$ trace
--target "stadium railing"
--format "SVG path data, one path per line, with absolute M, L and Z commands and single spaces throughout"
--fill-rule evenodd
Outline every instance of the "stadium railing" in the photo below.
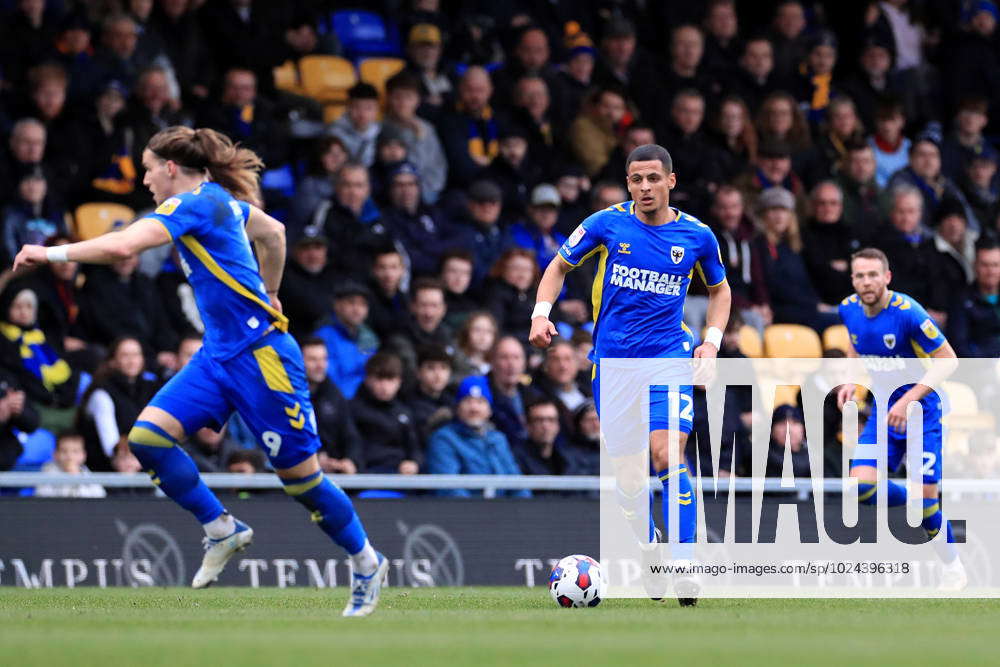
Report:
M 499 490 L 527 489 L 534 491 L 596 491 L 602 488 L 614 489 L 614 479 L 594 476 L 452 475 L 329 475 L 330 479 L 346 490 L 380 489 L 401 491 L 463 489 L 482 491 L 485 498 L 495 498 Z M 34 472 L 0 472 L 0 488 L 23 488 L 47 485 L 99 484 L 107 488 L 148 488 L 153 486 L 146 474 L 94 473 L 85 476 Z M 763 484 L 763 490 L 772 493 L 796 493 L 804 497 L 813 491 L 814 480 L 802 479 L 786 482 L 779 478 L 720 478 L 718 491 L 724 494 L 728 488 L 740 493 L 751 492 L 756 482 Z M 283 486 L 277 476 L 267 473 L 252 474 L 206 473 L 201 476 L 209 487 L 223 489 L 279 489 Z M 1000 479 L 951 479 L 944 482 L 945 491 L 949 493 L 976 492 L 1000 493 Z M 827 493 L 843 491 L 845 481 L 836 477 L 814 481 Z M 702 478 L 702 487 L 709 493 L 714 491 L 711 478 Z M 656 493 L 662 488 L 659 481 L 652 477 L 650 486 Z

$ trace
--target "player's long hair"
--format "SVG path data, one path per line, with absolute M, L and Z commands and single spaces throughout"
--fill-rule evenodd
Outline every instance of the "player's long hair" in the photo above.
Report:
M 259 172 L 265 167 L 260 158 L 251 150 L 235 144 L 226 136 L 214 130 L 205 128 L 194 129 L 181 126 L 173 126 L 160 131 L 149 140 L 146 148 L 162 159 L 172 161 L 184 168 L 198 172 L 207 171 L 212 181 L 216 182 L 236 198 L 261 207 L 262 203 L 259 182 Z

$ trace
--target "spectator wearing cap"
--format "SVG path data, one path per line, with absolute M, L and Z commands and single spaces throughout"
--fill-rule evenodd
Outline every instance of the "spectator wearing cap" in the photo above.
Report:
M 360 470 L 366 473 L 383 474 L 417 474 L 423 457 L 415 424 L 411 413 L 399 396 L 403 378 L 403 364 L 399 357 L 389 352 L 379 352 L 370 358 L 365 365 L 364 381 L 351 401 L 350 409 L 362 441 Z
M 318 454 L 321 468 L 327 473 L 355 474 L 362 458 L 362 441 L 351 413 L 349 403 L 328 376 L 329 354 L 324 341 L 318 338 L 310 337 L 303 341 L 301 346 L 304 366 L 309 388 L 309 393 L 316 421 L 316 429 L 322 446 Z
M 979 231 L 979 221 L 974 218 L 960 189 L 941 170 L 941 138 L 939 125 L 933 124 L 915 138 L 911 146 L 908 165 L 892 176 L 889 183 L 889 190 L 901 185 L 909 185 L 915 187 L 923 197 L 922 217 L 920 222 L 929 230 L 938 218 L 942 207 L 961 208 L 964 212 L 970 228 Z
M 932 236 L 922 224 L 924 201 L 923 193 L 914 186 L 903 183 L 890 190 L 891 206 L 889 213 L 889 224 L 882 227 L 872 240 L 872 244 L 886 253 L 892 273 L 891 289 L 902 292 L 925 306 L 929 313 L 940 323 L 944 322 L 943 299 L 951 298 L 940 293 L 936 286 L 940 271 L 937 252 Z
M 947 335 L 959 357 L 1000 357 L 1000 289 L 1000 247 L 995 240 L 987 238 L 979 241 L 975 253 L 973 284 L 962 292 L 959 298 L 954 300 L 948 318 Z
M 857 229 L 848 225 L 843 217 L 843 192 L 833 181 L 822 181 L 813 188 L 810 199 L 811 216 L 808 220 L 803 235 L 803 256 L 812 283 L 815 287 L 821 302 L 832 307 L 838 305 L 841 300 L 853 293 L 850 271 L 850 257 L 863 246 L 857 235 Z
M 971 284 L 974 278 L 973 266 L 975 246 L 978 237 L 977 233 L 969 229 L 962 210 L 957 208 L 943 210 L 935 228 L 934 243 L 937 250 L 939 271 L 936 289 L 943 295 L 941 305 L 943 309 L 951 302 L 950 295 L 961 293 Z
M 997 166 L 1000 154 L 987 143 L 981 151 L 970 156 L 967 164 L 959 181 L 960 186 L 976 218 L 980 220 L 985 229 L 995 228 L 995 223 L 1000 215 L 1000 188 L 995 177 L 997 172 Z
M 456 396 L 455 419 L 435 431 L 431 436 L 427 446 L 426 472 L 433 474 L 519 475 L 521 472 L 505 436 L 491 424 L 492 398 L 487 378 L 479 376 L 470 376 L 460 384 Z M 479 493 L 464 489 L 439 490 L 437 495 L 469 497 Z M 530 492 L 526 490 L 499 490 L 498 494 L 519 497 L 530 497 Z
M 869 141 L 876 159 L 876 181 L 880 187 L 885 188 L 889 185 L 890 178 L 896 173 L 907 166 L 912 142 L 902 133 L 907 122 L 903 106 L 898 100 L 886 99 L 881 102 L 876 109 L 874 132 Z
M 558 69 L 556 76 L 557 83 L 555 90 L 561 96 L 557 105 L 564 118 L 574 118 L 579 112 L 588 91 L 593 84 L 597 53 L 590 36 L 582 31 L 574 31 L 566 36 L 566 59 Z
M 547 266 L 567 238 L 555 229 L 561 204 L 559 192 L 552 184 L 542 183 L 533 188 L 527 212 L 528 216 L 526 221 L 514 224 L 511 228 L 511 235 L 514 242 L 519 247 L 534 251 L 539 266 Z
M 336 261 L 343 272 L 358 281 L 366 280 L 375 250 L 392 241 L 381 220 L 381 213 L 370 200 L 371 188 L 369 171 L 363 164 L 348 162 L 342 166 L 337 176 L 333 198 L 321 203 L 312 216 L 312 224 L 319 226 L 330 243 L 330 261 Z M 288 234 L 294 239 L 293 229 Z
M 449 183 L 455 187 L 464 187 L 471 183 L 489 163 L 500 154 L 500 134 L 501 124 L 489 102 L 494 91 L 490 75 L 483 67 L 471 66 L 463 74 L 458 85 L 458 99 L 451 109 L 441 114 L 437 127 L 449 166 Z
M 710 205 L 711 194 L 723 180 L 724 175 L 720 167 L 721 159 L 715 147 L 708 139 L 703 129 L 705 114 L 705 98 L 696 88 L 686 88 L 676 93 L 671 104 L 670 120 L 655 134 L 663 144 L 670 147 L 674 171 L 682 176 L 677 182 L 670 194 L 671 204 L 697 217 L 705 216 Z
M 371 298 L 369 302 L 369 314 L 366 322 L 382 340 L 386 340 L 393 335 L 404 330 L 409 310 L 409 299 L 404 286 L 407 281 L 407 273 L 403 254 L 394 246 L 387 246 L 376 251 L 371 270 Z
M 279 296 L 284 312 L 289 318 L 289 331 L 299 340 L 315 331 L 321 319 L 327 315 L 336 284 L 345 278 L 336 265 L 328 260 L 329 242 L 320 228 L 311 226 L 296 240 L 292 246 L 279 291 Z
M 376 155 L 376 142 L 381 130 L 381 124 L 378 119 L 379 111 L 378 91 L 371 84 L 360 82 L 349 89 L 347 107 L 345 113 L 327 128 L 327 132 L 341 139 L 353 160 L 369 168 L 374 163 Z
M 371 196 L 381 208 L 387 203 L 389 183 L 392 174 L 404 163 L 409 163 L 409 148 L 401 132 L 394 127 L 390 128 L 383 128 L 378 137 L 376 143 L 375 160 L 369 170 L 371 181 Z
M 798 76 L 794 85 L 796 97 L 805 111 L 808 120 L 813 127 L 817 127 L 825 120 L 827 108 L 834 94 L 833 71 L 837 61 L 838 45 L 836 36 L 831 31 L 821 30 L 809 39 L 806 57 L 799 65 Z
M 482 284 L 489 270 L 508 246 L 512 243 L 508 231 L 501 226 L 500 221 L 502 209 L 502 191 L 493 181 L 481 180 L 472 184 L 467 193 L 467 217 L 461 228 L 459 243 L 471 252 L 474 258 L 474 272 L 472 282 L 473 289 L 478 289 Z
M 354 281 L 345 281 L 338 285 L 334 291 L 332 302 L 332 312 L 313 334 L 326 344 L 329 358 L 328 376 L 346 398 L 352 398 L 363 380 L 365 363 L 377 350 L 380 344 L 378 337 L 365 323 L 369 312 L 370 292 L 365 286 Z
M 453 84 L 445 72 L 442 63 L 443 48 L 441 30 L 435 24 L 423 22 L 412 25 L 408 35 L 406 50 L 407 61 L 406 70 L 414 75 L 419 83 L 423 107 L 429 107 L 432 117 L 450 105 L 453 92 Z
M 795 206 L 795 199 L 791 192 L 781 187 L 772 187 L 763 191 L 756 202 L 762 232 L 752 244 L 756 259 L 751 265 L 755 271 L 753 282 L 756 290 L 755 303 L 769 305 L 775 323 L 806 324 L 821 333 L 829 326 L 840 323 L 836 309 L 822 304 L 810 278 L 802 253 L 802 243 Z
M 41 245 L 52 236 L 66 234 L 66 212 L 48 191 L 48 182 L 40 169 L 25 175 L 17 185 L 16 196 L 0 210 L 2 224 L 3 244 L 7 263 L 10 263 L 24 244 Z
M 870 144 L 858 140 L 847 145 L 843 165 L 834 180 L 840 188 L 843 195 L 843 218 L 848 227 L 852 228 L 859 238 L 867 238 L 882 223 L 889 208 L 888 194 L 878 185 L 876 178 L 877 165 L 874 152 Z
M 552 400 L 539 397 L 528 403 L 526 407 L 527 433 L 527 440 L 510 446 L 523 475 L 564 475 L 570 467 L 565 450 L 566 437 L 561 427 L 559 409 Z
M 995 125 L 1000 107 L 1000 61 L 995 46 L 996 27 L 1000 17 L 996 3 L 986 0 L 979 0 L 971 3 L 965 30 L 957 31 L 954 42 L 948 50 L 949 58 L 943 83 L 946 101 L 950 110 L 958 109 L 961 101 L 968 97 L 985 97 L 992 115 L 991 120 Z
M 792 195 L 794 202 L 794 211 L 802 216 L 806 210 L 805 195 L 805 187 L 797 175 L 792 169 L 792 153 L 788 144 L 780 140 L 769 139 L 762 142 L 759 148 L 755 159 L 744 173 L 736 179 L 734 184 L 742 192 L 747 208 L 754 211 L 761 210 L 757 203 L 757 199 L 763 191 L 772 188 L 780 188 Z
M 428 204 L 435 204 L 447 181 L 448 164 L 437 131 L 432 124 L 417 115 L 417 110 L 421 102 L 421 90 L 419 79 L 410 71 L 403 71 L 392 77 L 386 82 L 386 111 L 383 121 L 383 128 L 387 130 L 393 128 L 400 133 L 408 147 L 408 159 L 415 167 L 420 176 L 420 188 L 423 201 Z
M 656 118 L 658 95 L 650 93 L 661 87 L 661 68 L 657 60 L 638 45 L 635 25 L 627 19 L 615 16 L 606 23 L 601 31 L 600 52 L 593 77 L 593 88 L 600 90 L 611 88 L 616 91 L 623 104 L 626 99 L 641 101 L 640 116 L 646 119 Z M 591 96 L 583 102 L 578 115 L 586 113 L 594 104 L 597 98 Z M 592 176 L 601 165 L 595 167 L 584 162 L 585 169 Z
M 771 420 L 771 432 L 765 476 L 782 478 L 786 456 L 790 454 L 793 475 L 797 478 L 809 478 L 811 474 L 804 419 L 801 409 L 791 405 L 781 405 L 774 410 Z
M 628 108 L 624 93 L 619 87 L 604 87 L 594 90 L 588 97 L 583 108 L 569 127 L 569 138 L 571 150 L 577 161 L 582 165 L 588 176 L 595 177 L 607 163 L 618 143 L 622 133 L 634 120 Z
M 422 444 L 426 444 L 431 434 L 438 428 L 452 419 L 455 402 L 455 392 L 450 388 L 453 372 L 453 359 L 443 347 L 430 345 L 420 347 L 417 352 L 416 383 L 403 399 L 413 417 Z
M 941 167 L 944 174 L 955 183 L 960 182 L 965 171 L 974 156 L 990 151 L 996 154 L 996 146 L 982 135 L 989 121 L 987 99 L 980 97 L 962 100 L 955 116 L 952 130 L 941 143 Z
M 197 125 L 218 130 L 234 141 L 255 151 L 269 168 L 274 168 L 286 162 L 288 157 L 287 145 L 288 141 L 277 116 L 273 103 L 259 94 L 256 74 L 249 68 L 231 68 L 224 75 L 221 95 L 217 103 L 204 105 Z
M 421 196 L 421 176 L 415 166 L 408 162 L 402 162 L 390 173 L 388 187 L 388 205 L 384 212 L 383 223 L 388 231 L 406 250 L 409 260 L 411 273 L 415 276 L 432 276 L 437 273 L 444 252 L 455 245 L 453 230 L 440 209 L 423 203 Z

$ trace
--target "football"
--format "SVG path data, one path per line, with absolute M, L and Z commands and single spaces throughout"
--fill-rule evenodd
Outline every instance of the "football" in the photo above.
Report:
M 562 607 L 594 607 L 600 603 L 605 583 L 600 565 L 595 559 L 585 555 L 571 555 L 562 559 L 553 567 L 549 580 L 549 591 L 553 600 Z

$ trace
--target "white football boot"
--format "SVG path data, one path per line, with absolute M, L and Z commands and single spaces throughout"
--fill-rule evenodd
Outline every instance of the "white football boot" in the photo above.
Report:
M 203 540 L 205 552 L 201 566 L 194 576 L 192 583 L 192 588 L 199 589 L 207 587 L 216 581 L 227 563 L 237 551 L 242 551 L 252 542 L 254 531 L 246 524 L 235 518 L 235 530 L 231 535 L 220 539 L 213 539 L 206 536 Z
M 356 573 L 352 575 L 353 580 L 350 598 L 342 614 L 345 617 L 364 617 L 374 612 L 379 600 L 382 586 L 387 584 L 389 563 L 382 553 L 378 553 L 378 566 L 373 574 L 366 576 Z

